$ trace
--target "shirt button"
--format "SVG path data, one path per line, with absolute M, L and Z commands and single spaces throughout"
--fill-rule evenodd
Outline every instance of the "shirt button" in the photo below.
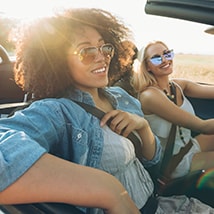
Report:
M 125 104 L 128 105 L 129 103 L 129 101 L 125 101 Z
M 82 135 L 80 132 L 77 136 L 77 139 L 79 139 L 83 136 Z

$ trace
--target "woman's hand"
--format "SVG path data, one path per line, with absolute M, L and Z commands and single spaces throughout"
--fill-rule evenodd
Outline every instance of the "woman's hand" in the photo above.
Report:
M 119 110 L 113 110 L 109 112 L 105 114 L 105 115 L 102 119 L 100 125 L 102 126 L 108 123 L 110 124 L 108 124 L 113 131 L 125 137 L 127 137 L 130 133 L 131 132 L 135 130 L 137 131 L 143 143 L 141 145 L 141 155 L 148 160 L 150 160 L 155 157 L 154 156 L 156 149 L 155 137 L 146 119 L 135 114 L 133 114 Z
M 102 119 L 100 125 L 103 126 L 108 123 L 109 127 L 115 132 L 118 134 L 122 135 L 125 137 L 126 137 L 134 130 L 138 130 L 148 126 L 147 122 L 144 118 L 139 116 L 135 114 L 133 114 L 119 110 L 113 110 L 109 112 L 105 114 L 105 115 Z

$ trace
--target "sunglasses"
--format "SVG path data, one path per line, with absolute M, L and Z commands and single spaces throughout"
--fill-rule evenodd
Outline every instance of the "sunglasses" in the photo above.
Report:
M 165 52 L 164 51 L 163 55 L 156 55 L 150 58 L 149 61 L 154 65 L 160 65 L 163 61 L 163 57 L 167 60 L 172 60 L 174 58 L 174 54 L 173 50 L 170 50 Z
M 104 44 L 99 47 L 89 47 L 83 48 L 79 51 L 76 51 L 72 54 L 77 55 L 78 55 L 79 59 L 82 63 L 86 65 L 92 63 L 96 58 L 99 52 L 106 58 L 112 58 L 114 54 L 114 48 L 112 44 L 108 43 L 106 44 Z

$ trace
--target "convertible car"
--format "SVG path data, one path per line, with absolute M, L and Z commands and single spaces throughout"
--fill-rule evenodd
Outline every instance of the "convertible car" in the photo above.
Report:
M 214 0 L 146 0 L 148 1 L 142 0 L 142 12 L 145 11 L 147 15 L 152 15 L 161 16 L 173 18 L 206 24 L 210 25 L 211 27 L 204 32 L 214 34 L 214 29 L 212 26 L 214 26 Z M 9 214 L 75 214 L 80 214 L 83 212 L 72 205 L 57 203 L 40 203 L 38 204 L 34 204 L 8 205 L 0 205 L 0 213 Z M 0 114 L 7 112 L 8 113 L 16 107 L 22 105 L 21 103 L 23 102 L 24 96 L 23 92 L 16 86 L 11 78 L 13 76 L 8 76 L 4 81 L 8 83 L 3 86 L 5 88 L 0 90 L 1 94 L 3 89 L 8 92 L 11 90 L 14 90 L 12 94 L 16 96 L 9 96 L 9 92 L 7 97 L 0 97 L 1 104 L 0 105 Z M 207 118 L 214 117 L 214 100 L 200 99 L 191 98 L 189 98 L 192 103 L 195 109 L 197 115 L 202 118 Z M 0 73 L 3 72 L 3 68 L 7 67 L 11 68 L 11 61 L 6 54 L 6 62 L 3 57 L 0 66 Z M 14 89 L 12 89 L 8 84 L 12 84 Z M 1 79 L 3 73 L 0 76 Z M 0 87 L 3 87 L 1 84 Z M 134 4 L 134 0 L 132 3 Z M 214 43 L 214 36 L 213 41 Z

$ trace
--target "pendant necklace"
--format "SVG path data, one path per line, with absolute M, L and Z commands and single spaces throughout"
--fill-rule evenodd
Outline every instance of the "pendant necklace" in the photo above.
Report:
M 170 100 L 173 101 L 175 97 L 172 90 L 172 84 L 170 81 L 169 84 L 170 92 L 169 92 L 165 89 L 163 89 L 163 91 Z
M 169 82 L 170 92 L 170 93 L 165 89 L 163 89 L 163 91 L 170 100 L 174 102 L 175 96 L 173 93 L 172 84 L 173 83 Z M 181 128 L 182 127 L 178 126 L 180 138 L 184 144 L 185 146 L 186 143 L 184 139 L 183 133 Z

